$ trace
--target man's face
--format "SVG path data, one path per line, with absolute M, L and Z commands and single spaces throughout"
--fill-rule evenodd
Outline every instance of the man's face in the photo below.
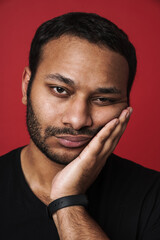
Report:
M 66 164 L 76 158 L 95 134 L 108 122 L 119 115 L 123 109 L 127 106 L 127 94 L 128 64 L 124 57 L 104 47 L 95 45 L 90 43 L 86 40 L 71 36 L 64 36 L 58 39 L 52 40 L 43 47 L 42 58 L 39 65 L 32 85 L 30 97 L 27 104 L 27 124 L 31 139 L 32 144 L 34 144 L 50 159 L 59 163 Z

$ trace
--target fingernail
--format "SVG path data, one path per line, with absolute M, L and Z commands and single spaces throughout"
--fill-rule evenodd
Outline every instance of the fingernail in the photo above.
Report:
M 128 110 L 125 117 L 128 118 L 130 114 L 130 112 Z
M 128 110 L 125 117 L 128 118 L 130 117 L 133 111 L 132 107 L 128 107 L 127 110 Z

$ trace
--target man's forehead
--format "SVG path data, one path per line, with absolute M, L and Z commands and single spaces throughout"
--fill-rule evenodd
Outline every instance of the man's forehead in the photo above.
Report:
M 76 81 L 79 80 L 94 82 L 100 84 L 100 88 L 106 81 L 109 84 L 115 83 L 119 85 L 126 83 L 128 79 L 128 64 L 124 57 L 119 54 L 108 49 L 104 47 L 102 48 L 95 44 L 90 43 L 86 40 L 71 36 L 64 36 L 60 38 L 52 40 L 44 46 L 43 52 L 43 56 L 41 61 L 42 65 L 41 68 L 45 73 L 45 75 L 51 75 L 56 73 Z
M 127 60 L 121 55 L 117 52 L 116 52 L 111 49 L 106 45 L 99 43 L 93 43 L 84 38 L 80 38 L 80 37 L 67 34 L 68 35 L 62 35 L 61 37 L 54 39 L 50 40 L 50 41 L 43 45 L 42 49 L 42 53 L 45 54 L 45 53 L 47 54 L 51 53 L 52 49 L 57 50 L 57 48 L 60 53 L 60 50 L 68 52 L 68 51 L 72 49 L 73 50 L 77 49 L 77 52 L 79 49 L 79 52 L 84 50 L 83 49 L 85 48 L 85 52 L 89 53 L 94 51 L 95 52 L 100 55 L 103 53 L 103 55 L 106 51 L 108 56 L 109 55 L 113 57 L 117 56 L 121 57 L 127 64 Z
M 114 61 L 117 68 L 120 64 L 120 68 L 122 64 L 123 63 L 128 66 L 128 62 L 127 61 L 123 56 L 116 52 L 103 45 L 98 44 L 94 43 L 90 43 L 88 40 L 77 37 L 75 36 L 65 35 L 55 39 L 54 39 L 45 44 L 42 49 L 42 53 L 43 59 L 46 57 L 61 57 L 63 58 L 67 56 L 69 57 L 74 54 L 74 60 L 81 58 L 88 60 L 88 59 L 93 60 L 96 62 L 95 67 L 98 65 L 99 61 L 103 59 L 105 62 L 108 61 L 110 62 L 110 68 L 112 65 Z M 95 60 L 95 56 L 97 57 Z M 57 60 L 56 58 L 55 61 Z

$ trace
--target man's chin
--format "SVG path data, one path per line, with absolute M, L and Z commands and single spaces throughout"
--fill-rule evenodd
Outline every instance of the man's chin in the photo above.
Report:
M 69 153 L 63 152 L 63 155 L 62 153 L 58 153 L 54 152 L 51 150 L 46 150 L 40 149 L 43 154 L 50 160 L 53 162 L 64 165 L 66 165 L 73 161 L 76 157 L 77 158 L 82 150 L 75 153 L 76 152 L 72 153 L 71 152 Z

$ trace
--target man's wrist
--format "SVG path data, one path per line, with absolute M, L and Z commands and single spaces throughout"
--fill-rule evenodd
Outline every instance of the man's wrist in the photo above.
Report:
M 68 207 L 66 208 L 73 206 L 81 206 L 86 207 L 88 205 L 88 201 L 86 196 L 83 194 L 79 194 L 81 195 L 73 195 L 64 197 L 57 199 L 50 203 L 47 207 L 47 209 L 48 215 L 51 219 L 54 214 L 55 213 L 59 210 Z

